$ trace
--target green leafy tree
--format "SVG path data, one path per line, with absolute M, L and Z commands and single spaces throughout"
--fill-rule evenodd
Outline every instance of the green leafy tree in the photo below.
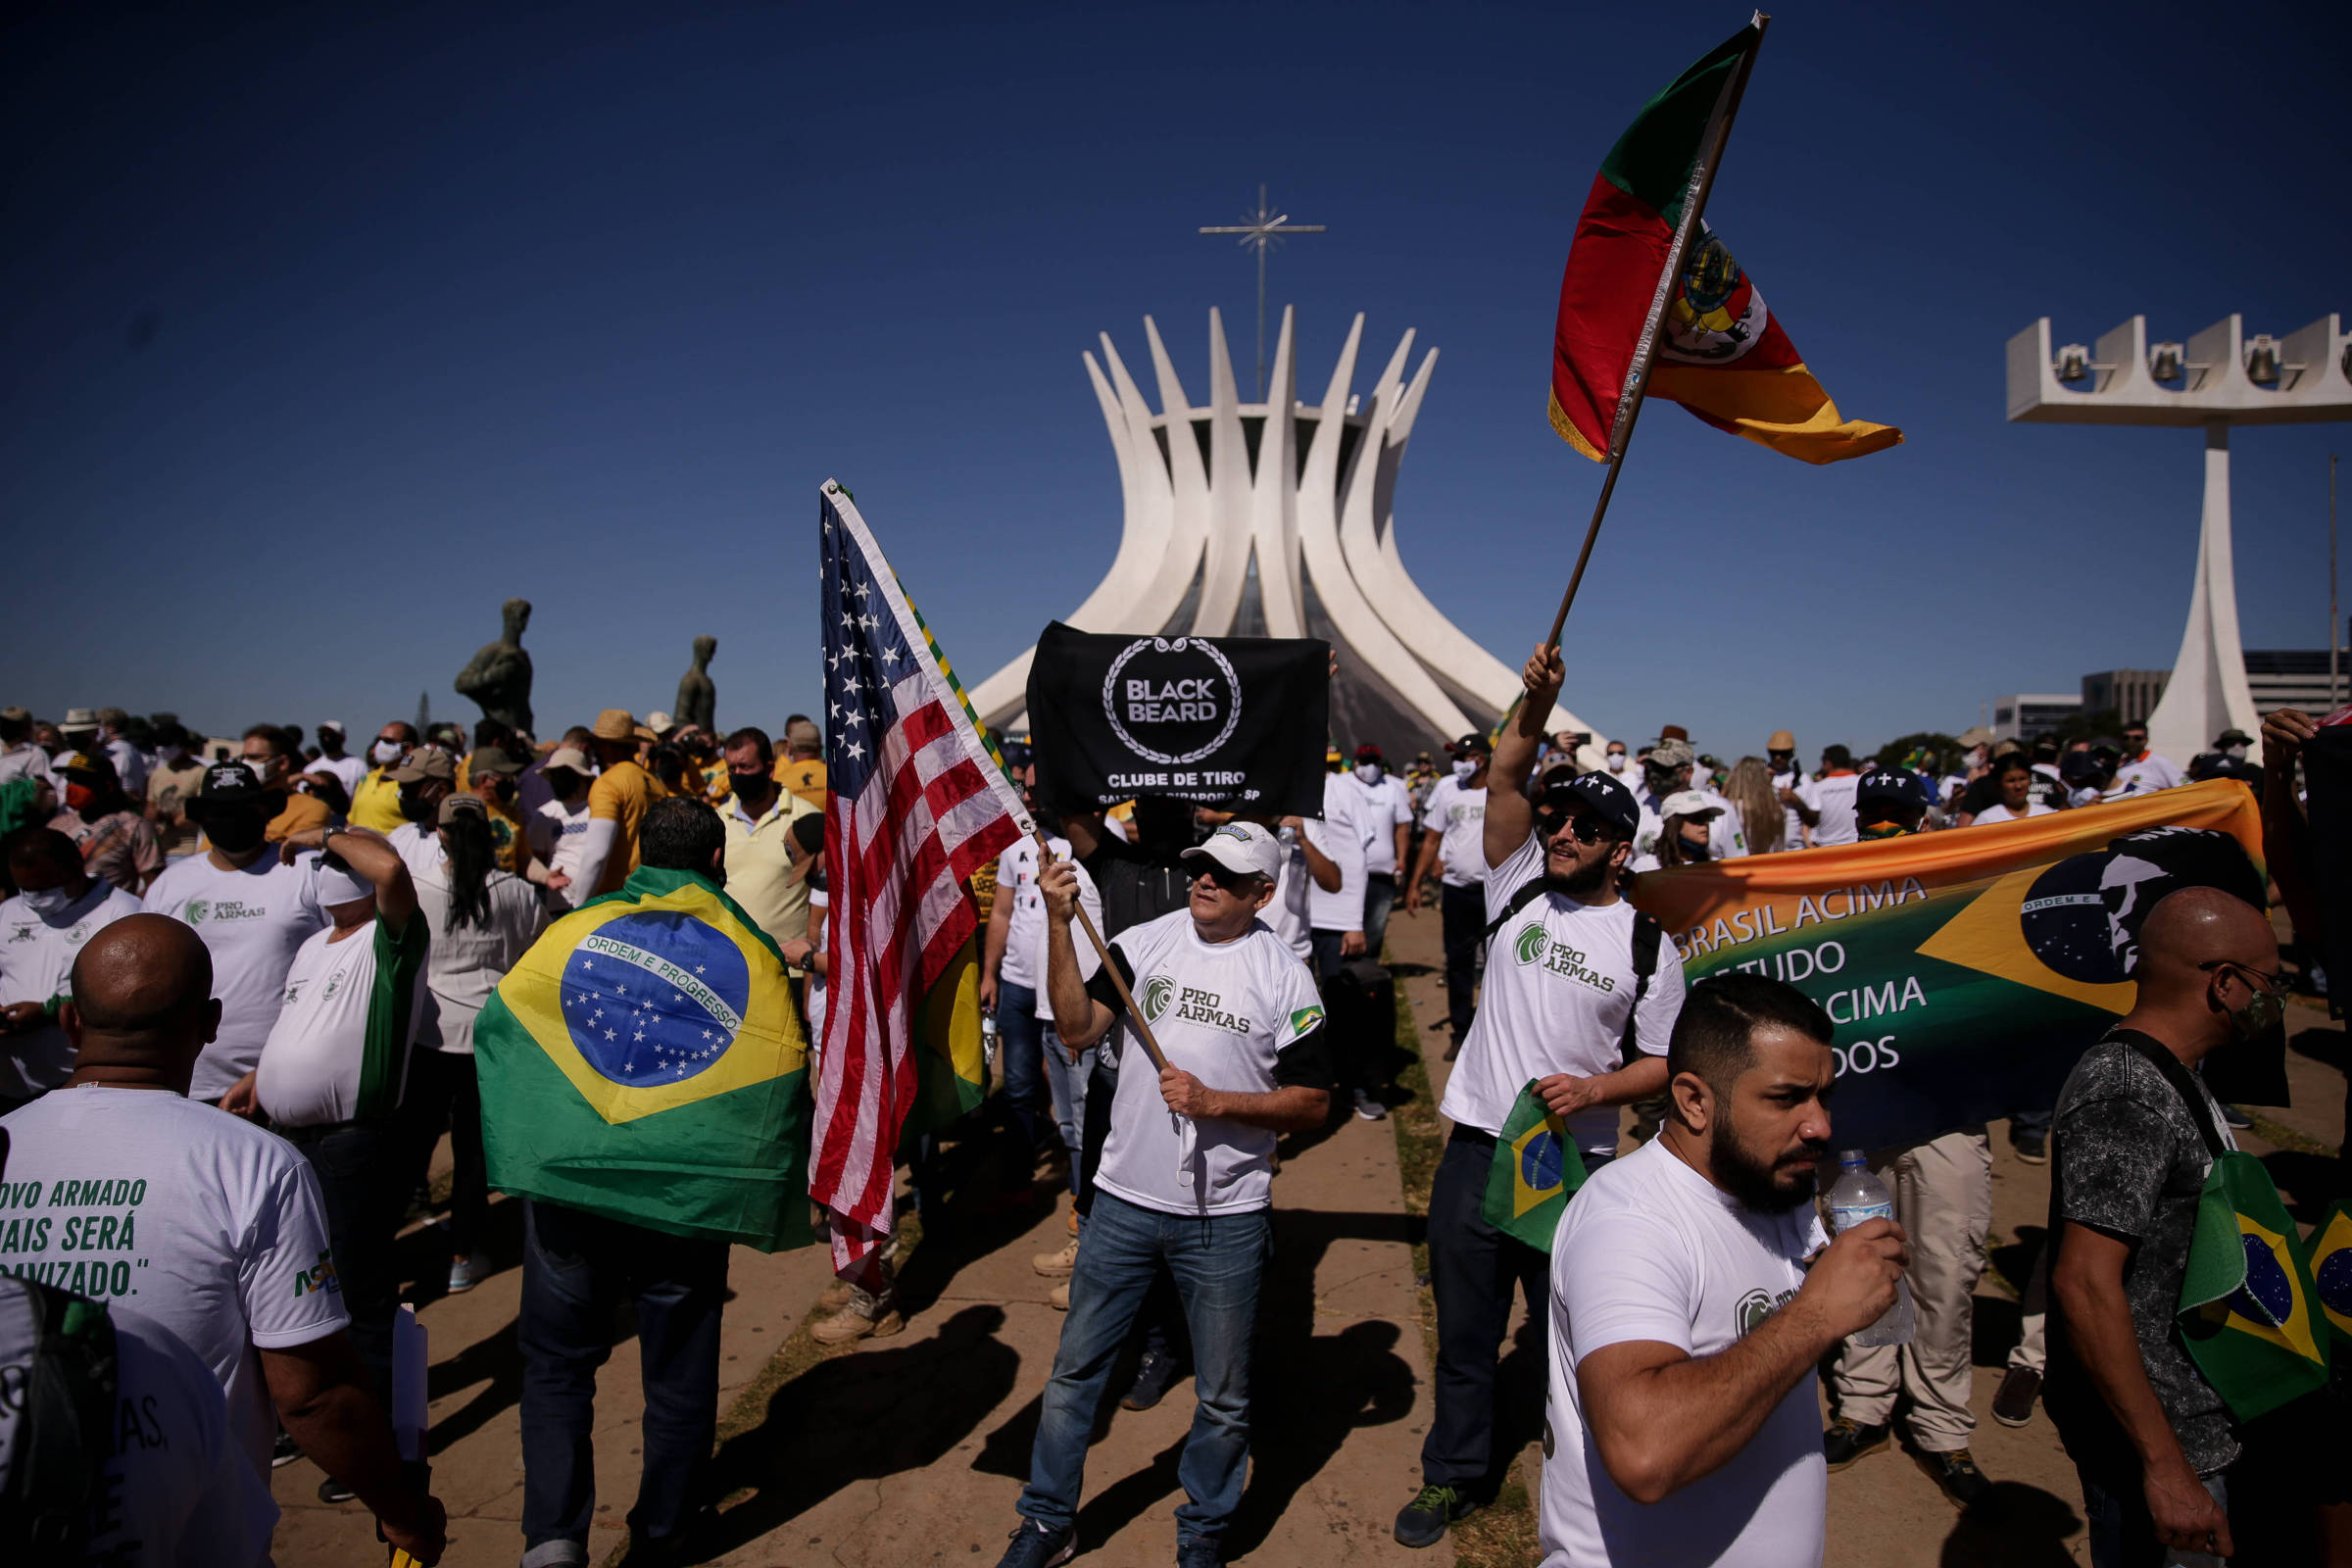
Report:
M 1915 749 L 1928 754 L 1933 765 L 1941 765 L 1956 758 L 1962 749 L 1956 737 L 1940 732 L 1917 732 L 1894 739 L 1879 749 L 1872 760 L 1881 767 L 1900 766 Z

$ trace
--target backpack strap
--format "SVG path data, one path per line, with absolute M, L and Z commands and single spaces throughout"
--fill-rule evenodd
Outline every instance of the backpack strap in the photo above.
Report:
M 1530 904 L 1549 891 L 1545 877 L 1540 873 L 1524 883 L 1512 893 L 1500 913 L 1486 926 L 1479 939 L 1481 943 L 1491 943 L 1496 934 Z
M 29 1546 L 26 1562 L 80 1562 L 84 1556 L 92 1497 L 110 1454 L 119 1377 L 114 1326 L 105 1306 L 23 1277 L 0 1277 L 0 1293 L 14 1287 L 34 1319 L 34 1352 L 25 1373 L 14 1459 L 0 1491 L 0 1538 Z
M 1638 1012 L 1655 970 L 1663 932 L 1661 924 L 1648 913 L 1637 909 L 1632 944 L 1632 954 L 1635 975 L 1635 993 L 1620 1042 L 1620 1058 L 1628 1065 L 1633 1064 L 1641 1054 L 1637 1041 Z
M 2170 1052 L 2145 1037 L 2134 1033 L 2123 1037 L 2124 1043 L 2154 1066 L 2180 1097 L 2198 1129 L 2212 1159 L 2218 1162 L 2227 1152 L 2215 1123 L 2205 1096 L 2200 1090 L 2188 1068 Z

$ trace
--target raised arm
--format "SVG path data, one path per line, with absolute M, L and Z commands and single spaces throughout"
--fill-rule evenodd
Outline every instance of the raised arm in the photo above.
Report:
M 377 913 L 392 931 L 404 930 L 418 905 L 411 876 L 398 852 L 383 837 L 366 829 L 331 827 L 306 830 L 291 836 L 281 844 L 280 861 L 291 865 L 299 853 L 310 850 L 332 851 L 354 873 L 374 885 Z
M 1544 737 L 1544 726 L 1564 682 L 1564 662 L 1557 647 L 1538 647 L 1522 670 L 1524 698 L 1497 740 L 1490 765 L 1483 838 L 1484 853 L 1489 866 L 1498 865 L 1525 846 L 1533 827 L 1533 808 L 1526 795 L 1526 784 Z
M 1343 873 L 1339 865 L 1326 856 L 1307 831 L 1306 820 L 1298 815 L 1280 818 L 1279 826 L 1291 828 L 1301 846 L 1311 882 L 1326 893 L 1338 893 L 1343 885 Z

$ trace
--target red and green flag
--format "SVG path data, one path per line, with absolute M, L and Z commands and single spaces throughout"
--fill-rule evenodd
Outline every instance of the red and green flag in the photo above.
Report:
M 1558 433 L 1587 457 L 1605 462 L 1616 452 L 1638 402 L 1637 377 L 1655 343 L 1646 393 L 1681 404 L 1702 421 L 1803 461 L 1824 465 L 1899 444 L 1898 428 L 1844 418 L 1807 367 L 1750 277 L 1697 216 L 1733 112 L 1764 31 L 1761 17 L 1696 63 L 1646 104 L 1605 158 L 1577 225 L 1563 279 L 1555 335 L 1549 416 Z

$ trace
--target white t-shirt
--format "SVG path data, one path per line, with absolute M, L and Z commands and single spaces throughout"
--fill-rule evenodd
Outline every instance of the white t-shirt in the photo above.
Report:
M 2137 759 L 2123 760 L 2118 766 L 2111 795 L 2118 791 L 2131 794 L 2142 794 L 2179 787 L 2185 779 L 2180 768 L 2167 758 L 2148 752 Z M 2127 792 L 2122 788 L 2127 785 L 2132 786 Z
M 339 759 L 321 759 L 307 765 L 306 771 L 331 773 L 343 787 L 347 805 L 355 796 L 368 769 L 368 763 L 364 757 L 346 755 Z
M 1802 836 L 1803 824 L 1794 808 L 1785 808 L 1784 837 L 1780 847 L 1782 851 L 1796 850 L 1806 847 Z M 1786 772 L 1777 772 L 1772 775 L 1772 784 L 1775 792 L 1786 789 L 1797 794 L 1800 799 L 1808 799 L 1804 793 L 1807 780 L 1801 770 L 1792 768 Z
M 150 765 L 145 756 L 126 739 L 115 738 L 102 741 L 101 748 L 115 766 L 122 789 L 135 802 L 143 802 Z
M 194 1565 L 248 1565 L 266 1561 L 278 1511 L 268 1490 L 230 1441 L 224 1396 L 202 1361 L 172 1334 L 137 1312 L 117 1304 L 108 1311 L 114 1333 L 117 1404 L 105 1439 L 108 1450 L 98 1486 L 105 1500 L 96 1514 L 84 1560 L 131 1568 L 190 1568 Z M 13 1286 L 0 1291 L 0 1381 L 20 1388 L 36 1353 L 37 1319 L 31 1298 Z M 0 1402 L 0 1480 L 8 1476 L 17 1460 L 18 1405 Z
M 1319 1037 L 1323 1011 L 1309 969 L 1259 920 L 1235 941 L 1213 945 L 1199 937 L 1190 909 L 1180 909 L 1124 931 L 1109 944 L 1128 975 L 1130 988 L 1169 1063 L 1191 1072 L 1212 1089 L 1264 1094 L 1290 1084 L 1331 1087 Z M 1122 1065 L 1109 1132 L 1096 1179 L 1102 1190 L 1143 1207 L 1175 1215 L 1252 1212 L 1268 1206 L 1276 1133 L 1237 1122 L 1180 1117 L 1167 1108 L 1150 1062 L 1122 1012 L 1118 1029 Z M 1106 977 L 1097 976 L 1092 993 L 1117 1010 Z
M 810 967 L 806 973 L 806 1006 L 811 1054 L 821 1060 L 828 981 L 825 975 Z M 810 889 L 810 941 L 824 936 L 828 920 L 829 898 L 825 887 L 812 885 Z
M 2019 819 L 2004 805 L 1997 802 L 1975 815 L 1971 825 L 1982 825 Z M 2025 817 L 2029 818 L 2054 813 L 2054 808 L 2039 802 L 2030 802 Z
M 1802 1376 L 1731 1461 L 1653 1505 L 1636 1503 L 1607 1475 L 1583 1415 L 1576 1367 L 1595 1350 L 1627 1342 L 1656 1342 L 1699 1357 L 1725 1350 L 1791 1298 L 1804 1281 L 1803 1259 L 1827 1241 L 1811 1203 L 1778 1215 L 1746 1209 L 1655 1140 L 1594 1173 L 1566 1207 L 1551 1251 L 1546 1430 L 1540 1527 L 1544 1568 L 1586 1568 L 1638 1563 L 1691 1568 L 1819 1568 L 1826 1545 L 1827 1474 L 1814 1374 Z
M 591 893 L 580 882 L 590 817 L 587 796 L 583 793 L 576 806 L 567 808 L 562 801 L 551 799 L 541 805 L 536 812 L 526 818 L 526 833 L 532 847 L 552 870 L 563 872 L 572 879 L 567 890 L 547 889 L 546 898 L 552 906 L 565 909 L 576 908 Z
M 112 1303 L 125 1302 L 171 1331 L 199 1355 L 226 1395 L 231 1433 L 260 1478 L 270 1474 L 274 1423 L 256 1349 L 307 1345 L 348 1324 L 329 1251 L 329 1233 L 318 1183 L 307 1161 L 286 1141 L 243 1119 L 165 1091 L 83 1086 L 49 1095 L 0 1119 L 12 1142 L 5 1181 L 0 1183 L 0 1269 Z
M 53 924 L 39 916 L 21 894 L 0 904 L 0 1005 L 29 1002 L 42 1003 L 70 994 L 70 973 L 76 956 L 91 936 L 122 916 L 142 911 L 140 899 L 101 879 L 93 878 L 91 888 Z M 0 1097 L 26 1099 L 62 1085 L 73 1071 L 74 1047 L 59 1023 L 47 1022 L 22 1033 L 0 1037 Z
M 1607 905 L 1584 905 L 1560 893 L 1547 893 L 1525 904 L 1493 937 L 1478 1010 L 1440 1106 L 1443 1116 L 1496 1135 L 1528 1081 L 1562 1073 L 1595 1077 L 1623 1066 L 1620 1046 L 1637 990 L 1633 952 L 1636 911 L 1623 898 Z M 1637 1048 L 1647 1054 L 1664 1055 L 1686 992 L 1682 962 L 1672 941 L 1661 935 L 1654 971 L 1635 1015 Z M 1501 915 L 1516 889 L 1544 872 L 1543 842 L 1532 832 L 1524 846 L 1493 870 L 1485 882 L 1485 915 L 1490 923 Z M 1568 1117 L 1566 1127 L 1580 1150 L 1614 1153 L 1618 1139 L 1619 1109 L 1611 1105 L 1587 1108 Z
M 288 967 L 303 941 L 329 923 L 315 890 L 319 856 L 304 852 L 291 866 L 279 863 L 277 848 L 270 845 L 252 864 L 238 870 L 220 870 L 208 852 L 193 854 L 171 863 L 148 889 L 143 908 L 183 920 L 207 943 L 214 966 L 214 997 L 223 1004 L 218 1037 L 205 1048 L 195 1067 L 190 1097 L 215 1102 L 255 1066 L 277 1016 Z
M 1283 850 L 1283 861 L 1274 896 L 1258 916 L 1301 961 L 1312 963 L 1312 949 L 1309 906 L 1312 878 L 1306 859 L 1303 837 L 1297 829 L 1285 827 L 1278 830 Z
M 1485 786 L 1471 788 L 1450 775 L 1441 778 L 1432 790 L 1421 818 L 1424 829 L 1440 834 L 1439 858 L 1444 884 L 1458 887 L 1476 886 L 1485 880 L 1487 869 L 1483 842 L 1483 824 L 1488 793 Z
M 418 1010 L 424 1005 L 424 965 L 429 937 L 426 921 L 414 913 L 396 936 L 380 917 L 336 942 L 331 928 L 305 941 L 288 969 L 281 1010 L 261 1055 L 256 1090 L 265 1111 L 278 1126 L 313 1127 L 388 1114 L 400 1102 Z
M 1000 855 L 997 870 L 997 899 L 1009 901 L 1009 927 L 999 969 L 1000 983 L 1027 987 L 1038 994 L 1038 1011 L 1051 1015 L 1045 997 L 1047 919 L 1044 896 L 1038 885 L 1040 866 L 1037 841 L 1032 837 L 1023 839 Z M 1100 932 L 1102 922 L 1100 894 L 1088 870 L 1072 861 L 1079 883 L 1079 905 Z M 1101 965 L 1092 944 L 1073 926 L 1073 945 L 1082 980 L 1091 977 Z M 1054 858 L 1071 862 L 1071 845 L 1057 835 L 1049 840 Z
M 436 829 L 412 821 L 404 822 L 385 837 L 387 842 L 399 855 L 414 879 L 434 872 L 447 858 Z
M 1812 831 L 1814 848 L 1859 842 L 1856 797 L 1860 774 L 1840 772 L 1799 785 L 1797 793 L 1818 814 L 1818 820 Z
M 1369 833 L 1366 848 L 1366 873 L 1394 876 L 1399 873 L 1396 853 L 1396 826 L 1412 823 L 1414 815 L 1404 782 L 1386 772 L 1377 783 L 1368 785 L 1351 772 L 1346 776 L 1358 796 L 1357 810 Z
M 1326 776 L 1322 821 L 1309 820 L 1309 829 L 1316 847 L 1339 866 L 1342 876 L 1341 886 L 1335 893 L 1310 884 L 1308 894 L 1309 919 L 1313 929 L 1344 931 L 1362 929 L 1368 858 L 1375 830 L 1363 794 L 1352 778 L 1344 774 Z M 1379 832 L 1394 832 L 1385 823 L 1376 825 Z
M 543 930 L 549 919 L 538 890 L 522 878 L 493 869 L 486 880 L 487 925 L 451 926 L 452 894 L 446 858 L 428 874 L 412 876 L 429 934 L 424 996 L 415 1035 L 419 1048 L 471 1055 L 474 1020 L 502 979 Z
M 29 743 L 0 751 L 0 784 L 22 777 L 30 777 L 55 787 L 55 776 L 47 754 L 39 746 Z

